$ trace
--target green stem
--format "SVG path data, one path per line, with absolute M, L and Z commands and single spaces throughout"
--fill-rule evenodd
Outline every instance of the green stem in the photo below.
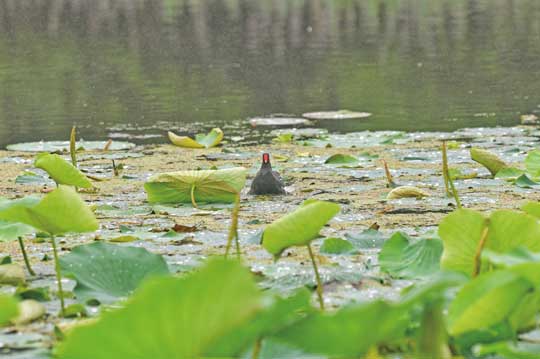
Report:
M 22 238 L 23 237 L 18 237 L 18 240 L 19 244 L 23 257 L 26 267 L 30 275 L 35 276 L 35 273 L 31 267 L 24 244 Z
M 448 163 L 447 148 L 447 146 L 446 141 L 443 141 L 442 146 L 442 167 L 443 177 L 445 188 L 445 190 L 448 197 L 452 194 L 449 187 L 449 183 L 450 179 Z
M 70 140 L 70 154 L 73 166 L 76 167 L 77 167 L 76 151 L 76 126 L 73 126 L 71 131 Z
M 55 264 L 55 268 L 58 290 L 58 295 L 60 299 L 61 307 L 61 314 L 63 317 L 65 313 L 65 309 L 64 294 L 61 279 L 61 273 L 56 242 L 54 235 L 53 236 L 52 234 L 51 239 L 53 250 Z
M 241 257 L 241 253 L 239 241 L 238 228 L 238 220 L 240 208 L 240 196 L 239 192 L 236 196 L 231 218 L 231 224 L 229 230 L 226 249 L 225 254 L 225 258 L 229 258 L 228 257 L 232 244 L 232 240 L 235 239 L 236 253 L 239 260 Z
M 462 205 L 460 200 L 459 195 L 456 189 L 449 173 L 447 171 L 448 180 L 448 184 L 449 182 L 451 190 L 454 198 L 455 199 L 457 208 L 460 209 L 462 208 Z
M 480 240 L 476 249 L 476 251 L 474 259 L 474 269 L 472 275 L 473 279 L 474 278 L 480 274 L 481 268 L 481 256 L 483 249 L 484 248 L 488 237 L 489 231 L 489 220 L 486 220 L 485 226 L 482 232 Z
M 194 208 L 198 208 L 198 206 L 195 199 L 195 184 L 192 184 L 191 189 L 190 196 L 191 194 L 191 201 Z
M 251 359 L 257 359 L 259 358 L 262 347 L 262 338 L 259 338 L 255 343 L 254 347 L 252 352 Z
M 308 243 L 307 246 L 309 254 L 311 260 L 315 275 L 317 284 L 317 286 L 316 290 L 321 310 L 324 311 L 324 307 L 323 290 L 322 282 L 320 277 L 318 269 L 312 249 L 310 243 Z

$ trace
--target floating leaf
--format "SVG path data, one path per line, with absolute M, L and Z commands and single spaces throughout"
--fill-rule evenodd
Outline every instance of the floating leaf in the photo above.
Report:
M 18 308 L 16 300 L 12 297 L 9 297 L 5 295 L 0 295 L 0 327 L 8 322 L 18 314 Z
M 206 135 L 196 135 L 195 139 L 192 139 L 186 136 L 178 136 L 172 132 L 168 132 L 168 136 L 170 140 L 174 145 L 187 148 L 209 148 L 217 146 L 223 139 L 224 134 L 220 128 L 214 128 Z
M 35 173 L 28 171 L 26 171 L 22 174 L 17 176 L 15 180 L 15 183 L 20 184 L 45 184 L 49 182 L 52 183 L 50 180 L 42 176 Z
M 430 194 L 416 187 L 412 186 L 401 186 L 395 188 L 387 194 L 387 199 L 391 199 L 412 198 L 417 198 L 417 199 L 426 197 L 430 196 Z
M 5 264 L 0 266 L 0 284 L 16 286 L 26 284 L 25 273 L 23 267 L 17 264 Z
M 340 110 L 338 111 L 328 111 L 314 112 L 304 113 L 302 116 L 308 119 L 315 120 L 336 120 L 357 119 L 366 118 L 371 116 L 371 113 L 365 112 L 357 112 L 346 110 Z
M 539 219 L 540 219 L 540 202 L 534 202 L 530 201 L 523 205 L 521 209 L 525 212 Z
M 35 167 L 45 170 L 49 175 L 57 184 L 61 184 L 84 188 L 90 188 L 94 186 L 92 184 L 84 174 L 71 164 L 58 155 L 57 154 L 41 153 L 36 158 L 34 163 Z
M 181 278 L 168 277 L 154 280 L 147 283 L 137 292 L 125 307 L 116 311 L 104 313 L 97 323 L 75 328 L 57 348 L 57 357 L 63 359 L 90 358 L 94 359 L 125 358 L 199 358 L 212 351 L 214 345 L 219 339 L 232 334 L 237 330 L 252 321 L 262 306 L 260 293 L 249 272 L 238 263 L 219 260 L 215 260 L 194 274 Z M 219 357 L 234 357 L 240 353 L 220 353 Z
M 448 316 L 448 325 L 449 333 L 455 336 L 476 330 L 490 327 L 506 320 L 509 316 L 517 307 L 522 298 L 531 288 L 532 284 L 528 281 L 515 274 L 508 271 L 495 271 L 482 274 L 467 284 L 460 290 L 450 306 Z
M 384 244 L 379 255 L 379 263 L 381 267 L 381 271 L 386 272 L 395 277 L 406 278 L 417 278 L 431 275 L 440 270 L 440 260 L 443 249 L 441 240 L 437 238 L 424 238 L 414 241 L 408 236 L 401 232 L 397 232 L 388 240 Z
M 188 203 L 192 202 L 192 190 L 193 192 L 193 197 L 197 203 L 201 202 L 212 203 L 234 203 L 237 194 L 241 191 L 245 184 L 247 170 L 242 167 L 219 170 L 185 171 L 159 174 L 151 177 L 145 185 L 145 189 L 148 194 L 148 201 L 152 203 Z
M 325 164 L 354 164 L 358 164 L 359 160 L 355 157 L 350 155 L 342 154 L 336 154 L 331 156 L 325 160 Z
M 0 219 L 8 221 L 24 223 L 44 232 L 56 235 L 71 232 L 91 232 L 98 229 L 98 223 L 93 213 L 76 192 L 73 188 L 61 185 L 58 188 L 48 194 L 41 200 L 34 197 L 28 197 L 18 200 L 7 201 L 7 200 L 0 201 Z
M 511 167 L 507 167 L 500 170 L 495 176 L 495 178 L 514 180 L 516 179 L 525 173 L 524 171 L 516 168 Z
M 294 135 L 292 134 L 286 133 L 284 134 L 280 134 L 273 139 L 274 142 L 283 143 L 292 143 L 294 139 Z
M 346 233 L 344 237 L 350 241 L 357 249 L 370 249 L 381 248 L 384 242 L 388 237 L 377 230 L 369 228 L 359 233 Z
M 313 239 L 317 238 L 322 227 L 339 212 L 340 206 L 336 203 L 314 200 L 307 200 L 300 207 L 293 212 L 275 221 L 266 227 L 263 233 L 262 246 L 269 252 L 278 258 L 284 250 L 292 246 L 300 246 L 309 244 Z
M 323 244 L 320 248 L 320 253 L 331 254 L 345 254 L 353 252 L 355 248 L 349 241 L 339 238 L 326 238 Z
M 24 300 L 19 303 L 18 308 L 18 316 L 13 319 L 12 322 L 17 325 L 22 325 L 30 323 L 41 318 L 46 314 L 46 310 L 44 305 L 37 301 L 29 299 L 31 300 Z
M 70 141 L 43 141 L 39 142 L 32 142 L 8 145 L 6 149 L 10 151 L 31 152 L 63 152 L 68 153 L 70 148 Z M 76 143 L 77 150 L 84 150 L 91 151 L 95 150 L 102 151 L 108 141 L 80 141 Z M 117 141 L 113 141 L 109 147 L 109 151 L 128 150 L 134 148 L 135 144 L 127 142 Z
M 137 237 L 132 235 L 122 235 L 124 236 L 120 236 L 112 238 L 108 240 L 109 242 L 118 243 L 127 243 L 139 240 L 140 238 Z
M 506 210 L 494 211 L 488 219 L 479 212 L 467 209 L 462 209 L 454 212 L 444 218 L 439 226 L 439 234 L 444 244 L 444 249 L 441 261 L 442 268 L 459 271 L 469 275 L 473 273 L 479 243 L 483 233 L 487 230 L 484 248 L 503 253 L 508 252 L 522 245 L 532 251 L 540 251 L 540 223 L 532 216 L 518 212 Z
M 271 127 L 284 127 L 289 126 L 293 127 L 295 126 L 310 125 L 312 122 L 304 118 L 282 117 L 277 116 L 275 117 L 260 117 L 250 118 L 249 122 L 252 127 L 264 126 Z
M 64 274 L 76 280 L 77 284 L 74 291 L 78 299 L 83 302 L 94 299 L 102 303 L 111 303 L 128 296 L 149 276 L 169 274 L 168 267 L 162 256 L 148 252 L 145 248 L 127 247 L 98 242 L 92 244 L 77 246 L 68 254 L 60 257 L 60 265 Z
M 470 153 L 471 159 L 477 162 L 488 169 L 492 176 L 496 176 L 498 172 L 505 168 L 509 167 L 503 160 L 493 153 L 483 149 L 477 148 L 471 148 Z
M 533 188 L 540 185 L 540 183 L 536 182 L 532 180 L 525 174 L 524 174 L 520 176 L 514 181 L 514 183 L 515 185 L 522 188 Z

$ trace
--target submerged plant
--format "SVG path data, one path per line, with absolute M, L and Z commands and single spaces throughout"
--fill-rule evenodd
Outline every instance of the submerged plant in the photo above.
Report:
M 263 247 L 277 259 L 279 259 L 283 251 L 288 248 L 294 246 L 306 246 L 311 260 L 317 284 L 317 294 L 321 310 L 324 310 L 323 290 L 323 286 L 311 245 L 311 241 L 317 238 L 322 227 L 340 211 L 340 206 L 334 203 L 316 200 L 307 200 L 297 209 L 293 212 L 275 221 L 266 227 L 263 233 L 262 240 Z
M 31 197 L 0 203 L 0 219 L 13 222 L 23 223 L 31 226 L 50 235 L 54 257 L 56 276 L 58 288 L 58 293 L 61 303 L 61 313 L 64 314 L 65 307 L 64 302 L 64 296 L 61 279 L 61 273 L 55 236 L 71 232 L 91 232 L 98 229 L 98 223 L 94 215 L 74 189 L 68 186 L 60 185 L 58 188 L 51 192 L 41 199 Z

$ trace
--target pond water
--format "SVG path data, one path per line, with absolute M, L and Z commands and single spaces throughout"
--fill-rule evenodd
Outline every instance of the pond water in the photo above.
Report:
M 300 114 L 307 111 L 345 109 L 372 112 L 373 116 L 360 120 L 318 123 L 332 131 L 389 130 L 451 130 L 463 127 L 506 125 L 517 125 L 520 114 L 538 111 L 540 83 L 540 3 L 536 0 L 346 0 L 338 1 L 316 0 L 230 0 L 226 1 L 172 0 L 0 0 L 0 146 L 21 141 L 66 139 L 72 125 L 77 124 L 84 139 L 154 134 L 145 141 L 165 141 L 164 129 L 173 129 L 180 133 L 192 133 L 220 125 L 229 134 L 250 132 L 245 118 L 275 113 Z

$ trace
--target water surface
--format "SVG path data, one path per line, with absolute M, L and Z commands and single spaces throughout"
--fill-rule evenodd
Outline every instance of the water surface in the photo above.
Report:
M 16 142 L 67 138 L 71 126 L 76 123 L 85 139 L 96 139 L 128 133 L 162 135 L 165 128 L 188 134 L 220 125 L 230 134 L 249 130 L 244 121 L 247 117 L 277 113 L 300 114 L 307 111 L 344 108 L 374 113 L 368 120 L 323 123 L 329 130 L 342 132 L 364 130 L 450 130 L 463 127 L 518 124 L 520 114 L 537 111 L 539 103 L 540 43 L 540 3 L 536 0 L 257 0 L 47 0 L 0 0 L 0 147 Z M 164 141 L 163 137 L 152 137 L 147 141 Z

